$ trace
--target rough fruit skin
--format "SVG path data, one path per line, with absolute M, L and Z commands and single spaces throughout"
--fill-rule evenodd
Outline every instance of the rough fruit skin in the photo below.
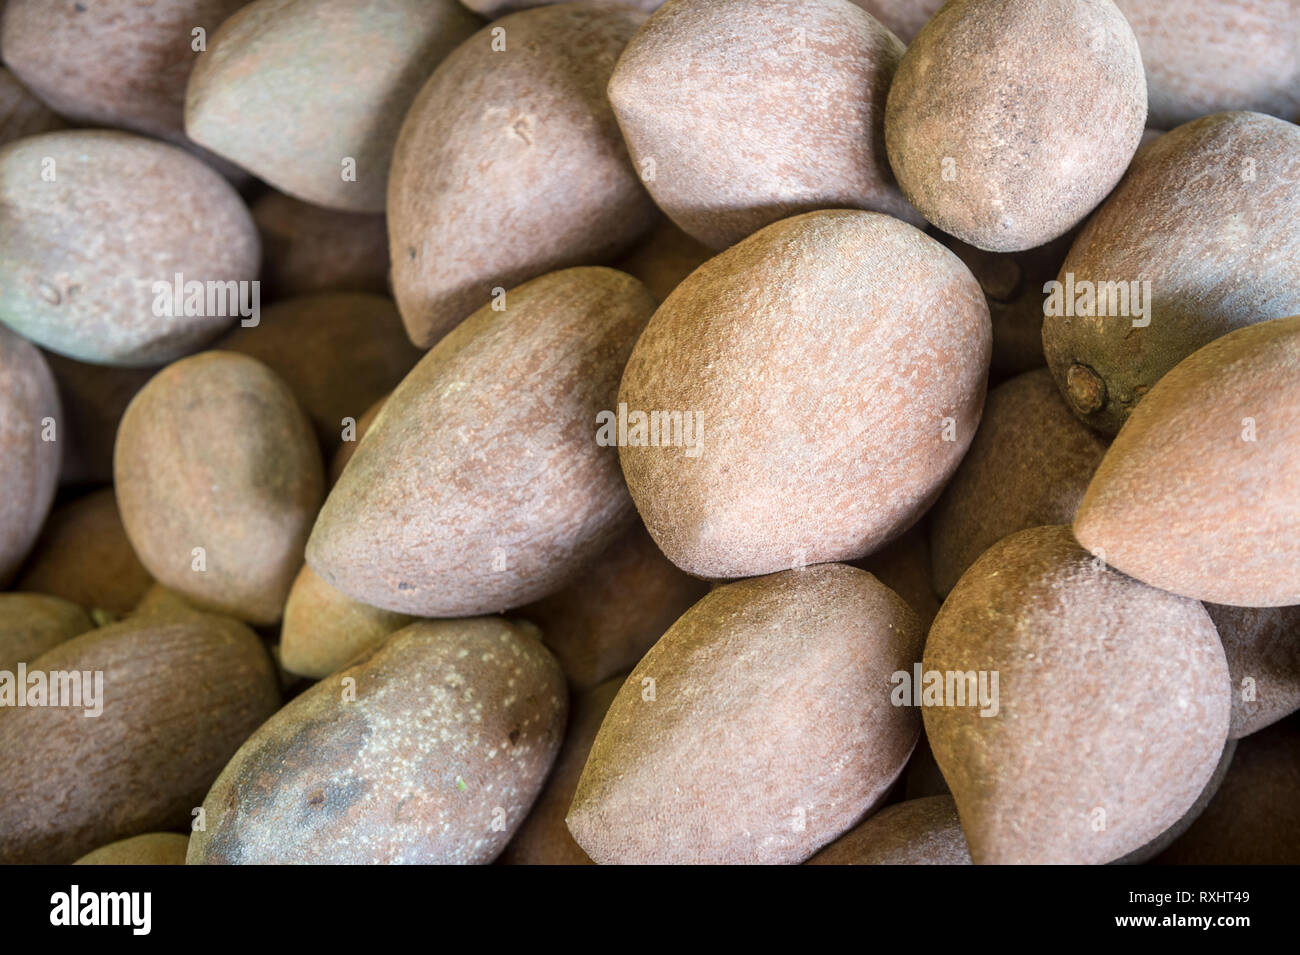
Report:
M 604 91 L 616 58 L 646 16 L 630 8 L 579 2 L 530 9 L 506 17 L 468 39 L 435 70 L 407 113 L 394 155 L 387 206 L 393 290 L 412 342 L 426 349 L 501 290 L 557 269 L 611 261 L 631 247 L 659 216 L 631 163 Z M 494 30 L 504 31 L 505 51 L 494 51 Z
M 336 292 L 303 296 L 282 301 L 263 309 L 260 323 L 254 327 L 236 327 L 217 347 L 245 354 L 262 362 L 287 383 L 310 419 L 326 455 L 332 454 L 341 444 L 345 418 L 359 420 L 375 401 L 392 391 L 424 354 L 409 343 L 393 301 L 384 296 L 355 292 Z
M 749 863 L 784 864 L 801 862 L 848 829 L 880 801 L 901 772 L 918 736 L 917 710 L 890 704 L 891 674 L 912 668 L 923 642 L 917 618 L 904 601 L 869 574 L 844 565 L 828 564 L 732 583 L 717 588 L 684 614 L 635 668 L 611 706 L 594 743 L 567 818 L 569 830 L 596 863 Z
M 905 600 L 921 620 L 923 632 L 927 631 L 939 608 L 940 603 L 932 587 L 931 556 L 928 531 L 924 520 L 894 541 L 864 558 L 852 561 L 851 565 L 870 573 Z
M 252 204 L 251 213 L 258 227 L 264 251 L 263 286 L 267 297 L 283 298 L 332 291 L 387 293 L 389 264 L 386 220 L 381 214 L 352 213 L 322 208 L 280 193 L 269 192 Z
M 593 743 L 608 709 L 624 682 L 625 675 L 618 675 L 578 694 L 573 699 L 572 710 L 564 742 L 545 786 L 522 825 L 498 860 L 502 865 L 592 865 L 592 861 L 573 838 L 566 825 L 565 818 Z
M 1212 775 L 1195 802 L 1179 820 L 1159 835 L 1143 846 L 1114 861 L 1112 865 L 1134 865 L 1147 863 L 1159 855 L 1182 835 L 1206 809 L 1225 779 L 1236 751 L 1237 739 L 1229 738 Z
M 884 103 L 904 45 L 869 15 L 841 0 L 670 0 L 653 16 L 622 53 L 609 84 L 609 98 L 632 157 L 657 205 L 684 231 L 706 245 L 720 251 L 778 220 L 818 208 L 859 208 L 891 214 L 921 226 L 922 220 L 897 191 L 884 151 Z
M 204 799 L 208 830 L 191 835 L 187 864 L 480 864 L 490 862 L 506 845 L 542 787 L 563 738 L 568 698 L 559 667 L 536 639 L 536 629 L 494 618 L 418 622 L 399 631 L 366 659 L 305 691 L 259 728 L 237 752 Z M 356 698 L 343 699 L 352 685 Z
M 522 606 L 567 585 L 630 524 L 634 516 L 614 449 L 596 444 L 597 413 L 614 408 L 618 378 L 637 337 L 655 307 L 652 297 L 636 279 L 608 268 L 578 268 L 550 274 L 506 292 L 504 313 L 485 305 L 427 354 L 388 399 L 331 492 L 312 532 L 306 557 L 313 570 L 334 587 L 369 605 L 418 616 L 469 616 Z
M 188 836 L 170 833 L 149 833 L 114 842 L 90 852 L 75 861 L 74 865 L 184 865 L 188 842 Z
M 1092 427 L 1114 435 L 1140 399 L 1178 362 L 1205 344 L 1247 324 L 1300 313 L 1300 189 L 1300 127 L 1259 113 L 1215 114 L 1166 133 L 1139 152 L 1123 181 L 1083 228 L 1061 267 L 1060 282 L 1070 273 L 1076 282 L 1149 282 L 1149 326 L 1134 327 L 1135 316 L 1046 316 L 1043 326 L 1043 344 L 1047 362 L 1069 404 Z
M 1114 0 L 1131 25 L 1141 47 L 1150 101 L 1149 125 L 1165 131 L 1200 117 L 1225 110 L 1251 110 L 1291 120 L 1300 112 L 1300 4 L 1295 0 Z
M 1146 86 L 1137 40 L 1112 0 L 951 0 L 930 20 L 904 54 L 890 89 L 884 121 L 888 159 L 907 199 L 933 224 L 964 242 L 989 251 L 1021 251 L 1046 244 L 1081 222 L 1118 182 L 1138 146 L 1146 118 Z
M 51 2 L 47 0 L 8 0 L 0 30 L 0 44 L 5 62 L 46 105 L 80 125 L 120 127 L 171 140 L 183 139 L 183 105 L 187 78 L 202 54 L 193 48 L 193 30 L 202 28 L 209 41 L 221 23 L 248 0 L 103 0 L 99 2 Z
M 357 421 L 352 441 L 341 441 L 339 446 L 330 462 L 327 478 L 330 487 L 336 484 L 344 469 L 359 446 L 362 439 L 374 421 L 391 392 L 377 399 Z
M 1137 406 L 1095 473 L 1073 524 L 1078 541 L 1119 570 L 1160 589 L 1214 603 L 1255 608 L 1300 605 L 1300 315 L 1247 326 L 1213 341 L 1176 365 Z
M 124 526 L 138 557 L 155 579 L 199 606 L 257 624 L 277 622 L 294 578 L 301 567 L 306 540 L 323 495 L 323 467 L 311 426 L 285 383 L 259 361 L 233 352 L 211 351 L 172 364 L 152 379 L 130 404 L 120 426 L 115 451 L 115 483 Z M 194 549 L 202 547 L 203 570 L 197 569 Z
M 45 652 L 61 643 L 93 628 L 95 624 L 83 608 L 62 598 L 38 593 L 22 592 L 0 593 L 0 671 L 14 673 L 19 662 L 29 663 Z
M 59 431 L 62 415 L 54 380 L 39 350 L 9 329 L 0 325 L 0 489 L 0 587 L 8 587 L 39 534 L 57 488 L 62 448 Z M 54 422 L 53 440 L 48 440 L 47 421 Z
M 620 459 L 629 489 L 648 530 L 668 558 L 689 573 L 708 578 L 752 576 L 804 565 L 862 557 L 903 533 L 930 505 L 968 447 L 979 420 L 991 344 L 987 305 L 977 283 L 955 255 L 908 224 L 882 214 L 828 210 L 777 222 L 704 264 L 679 286 L 655 314 L 628 362 L 618 400 L 631 412 L 691 411 L 702 428 L 695 458 L 683 447 L 621 446 Z
M 952 796 L 939 795 L 901 802 L 883 809 L 817 853 L 807 864 L 817 865 L 970 865 L 971 861 Z
M 29 671 L 103 671 L 102 715 L 87 719 L 83 707 L 0 707 L 0 763 L 7 769 L 0 777 L 0 863 L 66 864 L 109 842 L 148 831 L 188 826 L 193 808 L 246 737 L 279 707 L 279 693 L 271 661 L 256 634 L 229 618 L 193 613 L 134 619 L 85 633 L 52 649 L 29 664 Z
M 638 247 L 617 262 L 614 267 L 632 275 L 644 283 L 658 302 L 662 303 L 681 281 L 714 255 L 713 251 L 689 236 L 665 217 Z
M 406 111 L 432 69 L 480 26 L 482 22 L 453 0 L 254 0 L 224 22 L 191 73 L 185 100 L 185 129 L 192 139 L 292 196 L 327 208 L 370 213 L 383 212 L 394 145 Z
M 1166 831 L 1192 806 L 1214 772 L 1227 738 L 1230 707 L 1227 664 L 1211 619 L 1197 602 L 1156 590 L 1098 563 L 1072 539 L 1068 526 L 1031 528 L 1006 538 L 985 553 L 956 584 L 931 628 L 923 660 L 924 671 L 999 673 L 998 712 L 985 718 L 979 706 L 925 705 L 925 729 L 935 757 L 953 793 L 975 864 L 1102 864 L 1121 857 Z
M 1076 419 L 1060 397 L 1049 371 L 1043 368 L 1015 377 L 990 391 L 979 428 L 970 449 L 929 516 L 935 591 L 946 595 L 969 566 L 990 546 L 1020 529 L 1071 522 L 1092 476 L 1106 451 L 1107 442 Z
M 1206 608 L 1214 622 L 1223 642 L 1231 676 L 1232 692 L 1232 715 L 1230 738 L 1240 738 L 1252 734 L 1300 709 L 1300 606 L 1268 608 L 1241 608 L 1206 603 Z
M 155 282 L 173 286 L 177 272 L 188 282 L 247 282 L 256 278 L 261 250 L 255 227 L 242 199 L 218 173 L 178 148 L 128 133 L 100 130 L 50 132 L 14 142 L 0 150 L 0 320 L 37 344 L 81 361 L 131 367 L 158 365 L 202 348 L 235 320 L 231 316 L 156 313 Z M 55 181 L 42 181 L 42 170 L 54 169 Z

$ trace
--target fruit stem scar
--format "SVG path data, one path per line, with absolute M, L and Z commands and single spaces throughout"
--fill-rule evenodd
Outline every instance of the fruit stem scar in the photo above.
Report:
M 1106 383 L 1088 366 L 1075 362 L 1069 367 L 1066 378 L 1067 395 L 1072 405 L 1079 413 L 1090 414 L 1102 408 L 1106 402 Z

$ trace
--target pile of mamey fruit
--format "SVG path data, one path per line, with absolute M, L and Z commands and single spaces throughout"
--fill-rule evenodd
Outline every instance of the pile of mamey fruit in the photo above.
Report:
M 1300 0 L 253 0 L 7 0 L 0 31 L 0 781 L 0 863 L 921 863 L 1300 862 L 1300 435 Z

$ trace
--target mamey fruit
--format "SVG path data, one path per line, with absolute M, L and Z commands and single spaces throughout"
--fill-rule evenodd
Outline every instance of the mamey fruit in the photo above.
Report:
M 211 351 L 174 363 L 156 375 L 134 399 L 123 417 L 114 454 L 118 501 L 127 534 L 142 563 L 155 579 L 202 607 L 263 625 L 278 620 L 294 577 L 301 568 L 305 543 L 323 494 L 323 469 L 314 434 L 286 384 L 262 363 L 234 352 Z
M 1059 386 L 1075 413 L 1096 429 L 1115 434 L 1138 401 L 1177 363 L 1197 349 L 1239 327 L 1300 312 L 1300 189 L 1300 127 L 1258 113 L 1224 113 L 1201 119 L 1163 135 L 1140 152 L 1125 179 L 1081 231 L 1063 265 L 1057 289 L 1048 299 L 1043 327 L 1044 352 Z
M 190 76 L 185 102 L 185 129 L 195 141 L 262 178 L 281 191 L 313 204 L 356 212 L 381 212 L 385 205 L 388 172 L 398 131 L 408 107 L 431 70 L 481 24 L 479 20 L 452 0 L 254 0 L 224 22 Z
M 83 361 L 131 367 L 154 366 L 200 349 L 235 320 L 250 296 L 237 285 L 256 279 L 260 253 L 256 230 L 242 199 L 218 173 L 178 148 L 131 134 L 102 130 L 50 132 L 16 141 L 0 150 L 0 320 L 43 347 Z
M 906 197 L 936 226 L 973 246 L 992 251 L 1019 251 L 1043 245 L 1073 228 L 1113 189 L 1137 149 L 1146 118 L 1146 86 L 1137 41 L 1122 14 L 1110 0 L 1081 3 L 1076 0 L 951 0 L 933 17 L 907 49 L 889 92 L 884 126 L 889 161 Z
M 1116 568 L 1155 587 L 1197 599 L 1235 606 L 1275 607 L 1300 604 L 1300 368 L 1300 315 L 1247 326 L 1212 342 L 1177 364 L 1138 405 L 1096 471 L 1073 523 L 1078 542 Z
M 323 581 L 305 564 L 295 581 L 287 599 L 281 631 L 280 662 L 289 672 L 315 679 L 323 678 L 347 665 L 360 655 L 374 650 L 392 633 L 412 623 L 413 617 L 368 606 L 352 599 Z
M 387 209 L 395 297 L 413 342 L 429 348 L 465 317 L 503 291 L 552 270 L 613 260 L 651 227 L 658 215 L 630 162 L 604 91 L 616 57 L 644 20 L 644 14 L 620 6 L 567 3 L 514 13 L 468 39 L 434 72 L 407 113 L 393 159 Z
M 99 846 L 134 834 L 190 824 L 191 812 L 241 742 L 279 706 L 279 695 L 271 662 L 256 635 L 237 622 L 212 615 L 188 614 L 134 619 L 87 633 L 54 647 L 30 663 L 27 670 L 45 673 L 52 695 L 57 684 L 82 690 L 71 698 L 77 705 L 33 705 L 0 707 L 0 761 L 7 769 L 0 777 L 0 863 L 68 863 Z
M 522 821 L 545 780 L 563 736 L 567 702 L 562 674 L 529 625 L 518 626 L 497 618 L 418 622 L 398 632 L 366 659 L 303 692 L 263 725 L 234 756 L 204 801 L 208 829 L 191 835 L 188 864 L 241 863 L 487 863 L 499 854 Z
M 609 97 L 632 158 L 657 204 L 689 235 L 719 251 L 780 219 L 816 209 L 855 208 L 879 211 L 921 224 L 920 216 L 906 203 L 894 182 L 884 152 L 884 104 L 904 46 L 873 18 L 843 0 L 673 0 L 658 11 L 627 46 L 609 82 Z
M 662 303 L 681 281 L 716 253 L 689 236 L 665 217 L 655 228 L 643 243 L 616 263 L 615 267 L 632 275 L 643 282 L 658 302 Z
M 111 483 L 113 477 L 112 464 L 114 442 L 120 420 L 132 398 L 157 371 L 152 368 L 121 368 L 84 363 L 52 352 L 42 352 L 56 383 L 62 411 L 59 438 L 63 451 L 59 483 L 66 485 Z
M 904 601 L 869 574 L 843 565 L 828 564 L 728 584 L 712 591 L 687 612 L 637 665 L 610 707 L 594 743 L 567 818 L 569 830 L 596 863 L 798 863 L 850 828 L 884 796 L 904 767 L 919 732 L 916 709 L 890 705 L 890 674 L 911 668 L 923 644 L 917 618 Z
M 546 275 L 506 293 L 504 314 L 489 306 L 479 310 L 429 352 L 388 399 L 326 501 L 309 541 L 307 561 L 323 580 L 365 604 L 419 616 L 465 616 L 522 606 L 565 586 L 629 525 L 633 516 L 614 450 L 593 440 L 600 411 L 614 408 L 618 377 L 635 340 L 653 310 L 653 299 L 637 280 L 611 269 L 582 267 Z
M 925 865 L 970 864 L 971 860 L 952 796 L 939 795 L 905 801 L 883 809 L 823 849 L 807 862 L 811 865 Z
M 809 213 L 774 224 L 704 264 L 683 282 L 655 314 L 628 362 L 619 396 L 620 423 L 620 461 L 638 511 L 659 547 L 679 567 L 702 578 L 751 576 L 803 565 L 862 557 L 902 533 L 921 516 L 955 468 L 978 426 L 989 353 L 989 314 L 979 286 L 957 257 L 915 228 L 885 215 L 852 211 Z
M 1213 622 L 1199 603 L 1156 590 L 1098 563 L 1071 538 L 1068 527 L 1039 527 L 1015 533 L 988 550 L 959 580 L 933 624 L 925 648 L 923 671 L 939 674 L 941 692 L 924 702 L 925 733 L 956 801 L 973 860 L 978 864 L 1035 863 L 1099 864 L 1120 858 L 1170 828 L 1194 803 L 1219 763 L 1229 725 L 1228 669 Z M 974 699 L 977 679 L 992 689 L 992 707 Z

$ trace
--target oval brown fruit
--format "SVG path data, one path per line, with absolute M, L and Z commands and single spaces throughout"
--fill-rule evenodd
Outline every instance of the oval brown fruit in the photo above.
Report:
M 681 284 L 655 314 L 629 360 L 620 389 L 617 424 L 620 461 L 637 508 L 660 549 L 683 570 L 704 578 L 751 576 L 809 564 L 862 557 L 906 531 L 935 499 L 974 436 L 983 400 L 990 345 L 989 315 L 982 291 L 961 261 L 936 241 L 897 219 L 869 212 L 827 210 L 775 223 L 704 264 Z
M 670 0 L 648 22 L 622 53 L 609 84 L 609 98 L 632 157 L 656 203 L 687 233 L 711 248 L 722 250 L 775 221 L 819 208 L 856 208 L 881 212 L 923 224 L 895 186 L 884 151 L 884 106 L 891 82 L 904 45 L 869 15 L 843 0 Z
M 86 608 L 124 615 L 132 611 L 152 584 L 152 579 L 136 555 L 126 533 L 112 488 L 104 488 L 57 507 L 50 516 L 19 581 L 19 589 L 58 596 Z
M 938 795 L 898 803 L 881 810 L 824 848 L 808 861 L 809 865 L 967 865 L 972 861 L 952 796 Z
M 48 650 L 95 627 L 94 623 L 83 607 L 62 598 L 39 593 L 19 592 L 0 593 L 0 672 L 14 672 L 19 663 L 29 663 Z
M 212 615 L 190 614 L 134 619 L 87 633 L 54 647 L 31 663 L 27 670 L 44 672 L 53 687 L 57 672 L 84 678 L 70 683 L 85 692 L 77 706 L 0 706 L 0 843 L 0 863 L 67 863 L 104 844 L 147 831 L 187 826 L 209 786 L 243 740 L 280 705 L 272 663 L 258 638 L 241 623 Z
M 919 716 L 914 708 L 891 705 L 890 675 L 913 667 L 923 642 L 917 618 L 904 601 L 869 574 L 844 565 L 828 564 L 722 585 L 689 609 L 635 668 L 608 711 L 582 775 L 566 822 L 577 841 L 596 863 L 799 863 L 851 827 L 884 797 L 904 767 L 918 736 Z
M 61 410 L 54 380 L 39 350 L 6 327 L 0 326 L 0 489 L 0 588 L 8 586 L 37 538 L 50 507 L 57 487 L 62 447 L 59 432 Z
M 959 580 L 930 629 L 923 661 L 925 730 L 935 757 L 953 793 L 975 864 L 1100 864 L 1118 859 L 1164 832 L 1193 805 L 1216 769 L 1227 737 L 1230 707 L 1227 663 L 1212 621 L 1199 603 L 1154 589 L 1100 564 L 1074 541 L 1067 526 L 1022 530 L 991 547 Z
M 75 861 L 74 865 L 184 865 L 189 837 L 176 833 L 147 833 L 108 844 L 85 855 Z
M 1114 861 L 1112 865 L 1134 865 L 1147 863 L 1159 855 L 1189 829 L 1196 820 L 1205 810 L 1223 783 L 1236 752 L 1237 740 L 1229 737 L 1212 776 L 1194 803 L 1178 821 L 1145 845 Z
M 39 345 L 84 362 L 133 367 L 157 365 L 200 349 L 234 321 L 251 294 L 237 284 L 256 279 L 260 254 L 256 229 L 240 196 L 218 173 L 178 148 L 131 134 L 104 130 L 50 132 L 14 142 L 0 150 L 0 319 Z M 199 305 L 188 297 L 187 284 L 200 283 Z M 53 181 L 41 180 L 52 169 Z
M 423 356 L 409 341 L 394 303 L 386 297 L 367 293 L 335 292 L 300 297 L 283 301 L 264 309 L 257 327 L 238 327 L 218 343 L 219 348 L 244 354 L 261 361 L 287 383 L 310 420 L 327 455 L 339 447 L 348 418 L 355 422 L 377 400 L 392 390 Z
M 514 13 L 474 35 L 445 60 L 431 76 L 407 114 L 394 155 L 387 206 L 394 293 L 412 341 L 425 349 L 502 290 L 553 270 L 614 260 L 652 226 L 658 214 L 631 164 L 604 91 L 615 60 L 646 16 L 629 8 L 605 4 L 567 3 Z
M 951 0 L 929 21 L 905 52 L 890 90 L 884 120 L 889 161 L 905 195 L 928 220 L 951 235 L 983 250 L 1010 252 L 1038 247 L 1066 233 L 1090 213 L 1119 181 L 1138 146 L 1146 118 L 1146 86 L 1138 44 L 1125 18 L 1110 0 Z
M 192 139 L 288 194 L 317 205 L 356 212 L 383 212 L 394 145 L 405 113 L 432 69 L 482 23 L 454 0 L 254 0 L 227 19 L 213 36 L 190 76 L 185 99 L 185 129 Z
M 1175 365 L 1198 348 L 1241 326 L 1300 313 L 1300 181 L 1300 127 L 1256 113 L 1223 113 L 1190 123 L 1158 138 L 1139 153 L 1124 180 L 1080 232 L 1046 301 L 1042 340 L 1047 361 L 1072 410 L 1093 427 L 1113 435 L 1145 394 Z
M 495 618 L 418 622 L 396 633 L 372 655 L 301 693 L 248 739 L 221 774 L 204 802 L 208 828 L 191 835 L 188 864 L 263 864 L 488 863 L 502 851 L 540 791 L 562 740 L 568 702 L 560 668 L 537 640 L 535 628 Z
M 1108 443 L 1075 418 L 1061 398 L 1049 371 L 1043 368 L 1015 377 L 990 391 L 980 425 L 970 449 L 930 515 L 931 543 L 935 590 L 946 595 L 969 566 L 989 547 L 1016 531 L 1032 527 L 1071 522 Z
M 1246 737 L 1300 709 L 1300 606 L 1265 608 L 1242 608 L 1211 604 L 1205 604 L 1223 642 L 1230 672 L 1232 691 L 1232 713 L 1230 738 Z
M 371 606 L 419 616 L 467 616 L 522 606 L 565 586 L 627 527 L 634 517 L 614 449 L 594 441 L 598 413 L 614 406 L 618 379 L 636 338 L 655 307 L 652 297 L 636 279 L 607 268 L 579 268 L 546 275 L 506 293 L 504 313 L 485 306 L 434 347 L 390 396 L 325 502 L 308 544 L 308 563 L 327 583 Z
M 387 293 L 389 267 L 386 219 L 380 214 L 351 213 L 314 206 L 278 192 L 270 191 L 251 205 L 251 214 L 258 227 L 264 252 L 262 281 L 266 296 L 277 299 L 330 291 Z
M 1300 604 L 1300 373 L 1300 315 L 1247 326 L 1213 341 L 1176 365 L 1137 406 L 1095 473 L 1073 523 L 1079 542 L 1116 568 L 1155 587 L 1197 599 L 1235 606 L 1275 607 Z
M 1291 120 L 1300 112 L 1300 3 L 1295 0 L 1114 0 L 1131 25 L 1140 46 L 1147 79 L 1151 127 L 1167 130 L 1206 115 L 1227 110 L 1252 110 Z
M 301 567 L 306 540 L 323 495 L 323 469 L 314 434 L 286 384 L 265 365 L 244 355 L 213 350 L 175 363 L 157 374 L 133 400 L 122 420 L 115 450 L 116 488 L 124 526 L 140 560 L 158 582 L 176 591 L 199 606 L 258 624 L 278 621 L 292 582 Z

